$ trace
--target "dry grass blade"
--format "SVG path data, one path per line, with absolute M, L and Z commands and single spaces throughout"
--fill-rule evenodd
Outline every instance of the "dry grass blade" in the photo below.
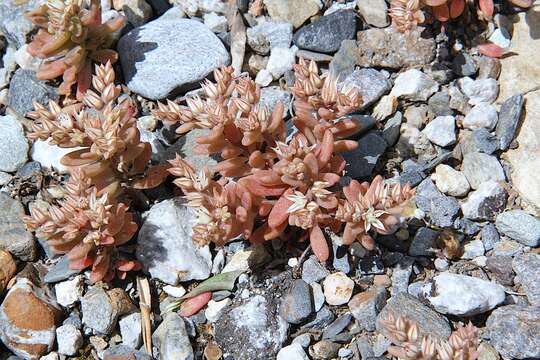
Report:
M 141 325 L 142 336 L 145 349 L 148 354 L 152 355 L 152 341 L 151 336 L 152 332 L 151 325 L 151 295 L 150 290 L 149 283 L 147 278 L 137 277 L 137 285 L 139 296 L 139 301 L 141 313 L 142 320 Z

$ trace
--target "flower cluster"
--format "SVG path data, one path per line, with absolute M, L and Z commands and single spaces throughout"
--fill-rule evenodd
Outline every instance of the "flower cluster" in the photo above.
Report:
M 121 16 L 102 22 L 101 6 L 99 0 L 91 0 L 89 8 L 85 8 L 85 0 L 47 0 L 44 4 L 26 14 L 27 18 L 40 28 L 28 48 L 29 53 L 45 60 L 40 67 L 37 73 L 39 79 L 48 80 L 63 76 L 63 81 L 59 89 L 61 95 L 71 95 L 73 85 L 77 83 L 77 98 L 81 99 L 90 84 L 92 72 L 92 62 L 104 64 L 109 61 L 114 63 L 117 59 L 117 53 L 109 48 L 113 41 L 112 34 L 123 27 L 125 19 Z
M 372 184 L 353 181 L 343 188 L 340 183 L 345 171 L 345 159 L 339 154 L 355 149 L 358 142 L 348 139 L 360 131 L 360 124 L 347 115 L 360 107 L 362 98 L 354 88 L 338 89 L 336 78 L 320 74 L 315 62 L 308 63 L 302 60 L 295 67 L 296 81 L 292 89 L 294 97 L 292 122 L 296 131 L 287 137 L 284 116 L 284 105 L 278 104 L 272 112 L 260 105 L 260 90 L 254 82 L 246 77 L 233 78 L 231 67 L 215 71 L 216 83 L 206 82 L 203 86 L 204 97 L 187 98 L 185 107 L 170 101 L 166 104 L 161 104 L 153 114 L 165 121 L 178 124 L 178 133 L 184 133 L 195 128 L 209 129 L 209 134 L 198 138 L 197 151 L 206 154 L 219 154 L 223 160 L 213 170 L 216 174 L 207 169 L 197 171 L 180 156 L 171 161 L 170 173 L 177 177 L 175 184 L 181 188 L 189 202 L 199 213 L 198 223 L 193 230 L 196 243 L 205 244 L 212 242 L 222 245 L 238 236 L 257 242 L 279 238 L 309 239 L 314 253 L 324 262 L 329 256 L 328 244 L 323 230 L 328 228 L 337 233 L 345 223 L 345 242 L 349 244 L 358 239 L 368 248 L 373 248 L 372 232 L 387 233 L 394 231 L 403 219 L 403 208 L 415 193 L 409 186 L 385 185 L 381 177 L 376 178 Z

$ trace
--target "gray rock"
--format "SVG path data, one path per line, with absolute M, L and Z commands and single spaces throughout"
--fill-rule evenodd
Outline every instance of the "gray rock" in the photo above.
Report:
M 126 316 L 119 320 L 120 331 L 122 338 L 122 344 L 129 347 L 134 349 L 138 349 L 141 345 L 142 340 L 141 331 L 141 313 L 137 312 Z
M 279 351 L 277 355 L 276 360 L 309 360 L 309 358 L 302 347 L 302 346 L 293 342 L 292 344 L 284 347 Z
M 159 350 L 161 360 L 171 360 L 175 359 L 188 360 L 193 360 L 195 359 L 189 337 L 186 330 L 186 326 L 184 320 L 177 314 L 173 312 L 169 312 L 165 314 L 163 322 L 161 323 L 152 336 L 153 343 L 156 345 Z
M 212 259 L 208 246 L 199 247 L 192 240 L 192 227 L 197 218 L 194 210 L 186 206 L 182 197 L 163 201 L 153 206 L 144 216 L 144 221 L 139 232 L 136 254 L 144 269 L 149 272 L 152 276 L 172 285 L 176 285 L 181 281 L 196 279 L 206 279 L 210 274 L 212 266 Z
M 355 40 L 343 40 L 338 51 L 334 56 L 332 60 L 329 65 L 329 70 L 332 75 L 341 80 L 352 74 L 355 68 L 357 57 L 358 52 L 358 48 Z
M 422 131 L 427 137 L 431 142 L 442 147 L 446 147 L 455 143 L 456 139 L 455 130 L 455 118 L 452 116 L 440 116 L 430 121 Z
M 511 266 L 516 274 L 515 282 L 520 284 L 527 296 L 529 303 L 534 306 L 540 306 L 540 255 L 533 253 L 526 253 L 514 258 Z
M 402 113 L 398 111 L 390 118 L 386 121 L 384 127 L 382 131 L 382 136 L 389 146 L 394 146 L 399 138 L 400 133 L 400 129 L 403 117 Z
M 283 319 L 292 324 L 300 324 L 310 316 L 314 310 L 311 288 L 304 280 L 299 279 L 294 281 L 285 296 L 283 297 L 280 308 L 280 314 Z
M 304 262 L 302 272 L 302 278 L 306 283 L 310 284 L 314 282 L 317 282 L 323 279 L 330 274 L 328 270 L 314 257 L 312 256 Z
M 463 127 L 472 130 L 484 128 L 491 131 L 496 126 L 498 119 L 498 115 L 496 109 L 493 105 L 485 103 L 479 103 L 470 110 L 465 117 L 462 122 Z
M 381 325 L 381 320 L 386 318 L 391 313 L 396 317 L 400 315 L 405 317 L 417 323 L 418 325 L 419 334 L 430 335 L 438 339 L 447 339 L 451 332 L 450 324 L 447 319 L 424 304 L 412 295 L 401 293 L 389 300 L 387 304 L 382 310 L 378 316 L 376 326 L 377 330 L 384 335 L 387 334 L 386 329 Z
M 465 155 L 469 153 L 478 152 L 488 154 L 493 154 L 499 147 L 499 143 L 497 138 L 484 128 L 480 128 L 468 133 L 463 130 L 460 134 L 460 140 L 459 144 L 462 155 Z
M 409 249 L 408 254 L 412 256 L 434 256 L 433 250 L 437 248 L 436 242 L 439 235 L 439 232 L 426 227 L 418 229 L 410 245 Z
M 489 343 L 505 358 L 524 359 L 540 358 L 540 308 L 531 306 L 507 305 L 494 310 L 487 319 L 485 337 L 489 339 Z
M 269 86 L 261 89 L 261 93 L 259 101 L 259 105 L 264 105 L 270 113 L 274 110 L 278 103 L 282 103 L 284 107 L 284 112 L 283 117 L 286 117 L 292 100 L 292 94 L 288 91 L 281 90 L 281 88 L 277 86 Z
M 494 247 L 495 243 L 499 242 L 500 241 L 500 237 L 498 232 L 494 224 L 488 224 L 483 227 L 480 235 L 486 251 L 492 250 Z
M 515 273 L 511 270 L 512 266 L 512 256 L 489 256 L 486 261 L 486 265 L 487 269 L 491 272 L 496 281 L 503 285 L 513 286 Z
M 87 326 L 99 334 L 106 335 L 110 334 L 116 325 L 118 319 L 119 313 L 117 306 L 113 304 L 107 293 L 102 288 L 94 287 L 87 291 L 86 293 L 81 299 L 82 322 Z
M 511 210 L 499 214 L 496 219 L 496 227 L 499 232 L 527 246 L 536 247 L 540 245 L 540 219 L 533 216 L 522 210 Z
M 399 293 L 407 293 L 409 283 L 411 275 L 412 275 L 414 259 L 409 257 L 404 257 L 394 266 L 391 279 L 392 283 L 391 296 L 395 296 Z
M 311 334 L 307 333 L 305 333 L 295 337 L 292 341 L 293 344 L 298 344 L 302 346 L 302 348 L 306 348 L 310 345 L 311 341 Z
M 450 98 L 449 94 L 447 90 L 443 90 L 436 93 L 429 98 L 428 103 L 428 108 L 430 112 L 435 116 L 448 116 L 453 115 L 453 111 L 450 107 Z
M 370 177 L 380 157 L 384 152 L 387 146 L 386 141 L 375 132 L 370 132 L 360 139 L 357 149 L 343 154 L 343 156 L 347 163 L 346 168 L 347 175 L 353 178 L 358 179 Z
M 278 305 L 274 298 L 275 294 L 270 295 L 266 293 L 262 295 L 254 295 L 245 300 L 234 300 L 214 325 L 216 341 L 223 351 L 232 355 L 235 360 L 261 360 L 275 357 L 287 337 L 288 323 L 278 315 Z
M 293 28 L 292 24 L 284 22 L 276 22 L 268 21 L 266 22 L 262 22 L 255 26 L 251 27 L 246 30 L 247 40 L 248 45 L 256 52 L 263 55 L 268 54 L 272 48 L 276 47 L 289 48 L 292 38 L 292 32 Z
M 302 328 L 309 329 L 323 329 L 332 322 L 335 318 L 334 313 L 325 305 L 317 312 L 314 319 L 308 323 L 302 326 Z
M 471 76 L 475 75 L 477 70 L 476 65 L 472 57 L 466 53 L 461 52 L 455 56 L 452 62 L 452 69 L 455 74 L 459 76 Z
M 504 171 L 498 159 L 494 156 L 482 153 L 469 153 L 464 156 L 461 170 L 465 175 L 472 189 L 478 189 L 481 184 L 488 181 L 505 181 L 505 176 Z
M 71 275 L 77 274 L 82 270 L 76 270 L 70 269 L 69 264 L 69 260 L 67 256 L 68 255 L 64 255 L 51 267 L 43 279 L 45 283 L 53 283 L 68 279 Z
M 78 351 L 83 344 L 83 337 L 81 332 L 73 325 L 68 324 L 60 326 L 56 330 L 56 340 L 58 344 L 58 352 L 63 355 L 72 356 L 76 355 Z
M 392 88 L 391 82 L 380 72 L 374 69 L 369 68 L 365 69 L 357 69 L 345 79 L 341 85 L 343 88 L 352 87 L 357 89 L 362 97 L 362 104 L 359 110 L 364 109 L 378 100 Z
M 7 98 L 9 106 L 23 117 L 26 113 L 34 110 L 33 101 L 46 106 L 50 100 L 57 101 L 59 97 L 57 89 L 49 85 L 44 81 L 38 80 L 34 71 L 30 70 L 26 70 L 19 68 L 14 74 L 11 80 Z
M 350 313 L 346 313 L 341 315 L 326 328 L 323 333 L 322 336 L 323 339 L 328 339 L 332 341 L 334 337 L 343 332 L 347 326 L 351 323 L 353 317 Z
M 1 192 L 0 195 L 0 249 L 8 251 L 13 255 L 24 261 L 34 261 L 37 255 L 37 248 L 32 234 L 27 231 L 22 218 L 25 214 L 23 206 L 18 200 L 13 199 L 5 193 Z
M 0 2 L 0 31 L 7 39 L 9 44 L 16 48 L 19 48 L 27 42 L 27 36 L 34 28 L 33 24 L 23 16 L 24 12 L 35 9 L 34 8 L 42 2 L 38 0 L 31 0 L 24 2 Z
M 370 25 L 381 28 L 383 28 L 389 25 L 388 13 L 388 6 L 384 0 L 365 0 L 357 2 L 358 10 L 362 17 L 364 21 Z
M 438 90 L 439 86 L 433 79 L 418 69 L 411 69 L 399 74 L 395 81 L 390 95 L 400 98 L 413 101 L 425 101 Z
M 465 235 L 471 236 L 476 234 L 481 230 L 481 226 L 479 225 L 475 222 L 471 220 L 464 218 L 458 218 L 454 223 L 454 228 Z
M 493 220 L 498 213 L 503 210 L 506 205 L 507 194 L 505 189 L 498 183 L 492 180 L 481 183 L 477 190 L 469 194 L 468 198 L 461 205 L 462 212 L 465 217 L 474 220 Z
M 499 114 L 499 120 L 495 132 L 496 135 L 499 140 L 499 146 L 501 150 L 507 150 L 510 144 L 513 140 L 520 122 L 520 120 L 524 102 L 524 97 L 520 94 L 511 97 L 505 100 L 501 106 Z
M 300 28 L 294 35 L 293 39 L 293 43 L 300 48 L 325 53 L 332 53 L 338 50 L 343 40 L 347 40 L 354 39 L 356 31 L 356 17 L 354 11 L 347 10 L 345 11 L 340 11 L 324 16 L 313 22 Z
M 485 251 L 482 241 L 478 239 L 479 240 L 473 240 L 464 244 L 463 249 L 463 254 L 461 255 L 461 259 L 466 259 L 471 260 L 484 255 Z
M 179 88 L 185 87 L 202 80 L 215 69 L 229 63 L 229 54 L 217 36 L 205 25 L 195 20 L 181 18 L 181 11 L 179 7 L 174 7 L 159 18 L 144 25 L 134 29 L 120 39 L 118 46 L 118 50 L 122 67 L 128 88 L 132 91 L 153 100 L 164 98 Z
M 357 324 L 360 330 L 374 331 L 376 327 L 377 316 L 386 304 L 387 292 L 384 287 L 378 287 L 369 291 L 363 292 L 356 295 L 348 302 L 349 310 L 357 321 Z
M 4 116 L 0 116 L 0 171 L 11 172 L 17 171 L 20 167 L 24 165 L 28 158 L 28 152 L 29 146 L 22 126 L 12 115 L 8 115 Z
M 505 298 L 505 291 L 503 287 L 495 283 L 469 276 L 444 272 L 434 277 L 434 296 L 427 298 L 430 302 L 439 313 L 461 316 L 471 316 L 487 312 L 503 302 Z
M 510 240 L 503 240 L 496 243 L 495 244 L 491 255 L 498 256 L 514 256 L 523 253 L 524 249 L 523 245 L 516 241 Z
M 431 179 L 427 178 L 418 185 L 416 199 L 417 206 L 429 216 L 432 223 L 440 227 L 447 227 L 452 226 L 460 210 L 460 206 L 458 202 L 455 198 L 446 196 L 438 190 Z
M 351 265 L 349 261 L 348 252 L 348 246 L 339 246 L 334 242 L 332 243 L 333 251 L 332 265 L 336 271 L 337 270 L 347 274 L 351 271 Z
M 499 77 L 501 69 L 501 63 L 499 59 L 485 56 L 480 56 L 477 60 L 479 70 L 478 75 L 479 79 L 491 78 L 496 79 Z
M 490 104 L 494 102 L 498 95 L 499 87 L 497 81 L 494 79 L 489 78 L 487 79 L 482 79 L 472 80 L 471 78 L 465 77 L 458 81 L 460 87 L 463 93 L 469 98 L 468 102 L 472 105 L 476 105 L 481 103 L 485 103 Z
M 358 55 L 357 64 L 363 67 L 381 67 L 397 69 L 404 67 L 405 68 L 427 64 L 431 62 L 436 54 L 434 37 L 422 36 L 423 28 L 419 27 L 405 34 L 398 32 L 391 28 L 379 29 L 370 29 L 357 32 L 358 47 L 359 51 Z
M 127 358 L 131 358 L 137 360 L 152 360 L 153 358 L 144 351 L 146 350 L 135 351 L 127 346 L 121 345 L 113 345 L 106 349 L 103 353 L 103 359 L 107 359 L 114 356 L 122 356 Z M 151 0 L 156 1 L 158 0 Z

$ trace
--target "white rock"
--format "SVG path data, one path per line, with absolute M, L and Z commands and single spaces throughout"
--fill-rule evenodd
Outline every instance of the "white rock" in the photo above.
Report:
M 315 282 L 314 282 L 309 285 L 312 287 L 312 291 L 314 308 L 315 312 L 319 311 L 322 307 L 323 306 L 325 301 L 325 297 L 323 292 L 322 287 L 319 283 Z
M 393 96 L 414 101 L 425 101 L 438 90 L 439 86 L 437 82 L 427 75 L 419 70 L 415 69 L 411 69 L 402 73 L 396 78 L 393 89 L 391 90 L 390 95 Z
M 224 267 L 225 263 L 225 253 L 224 249 L 219 249 L 216 255 L 213 260 L 212 269 L 212 274 L 217 274 L 221 273 Z
M 485 103 L 481 103 L 474 106 L 465 117 L 462 124 L 464 128 L 473 130 L 475 129 L 484 128 L 489 130 L 493 130 L 498 120 L 498 114 L 496 109 L 493 105 Z
M 441 272 L 448 270 L 449 266 L 449 264 L 447 260 L 442 258 L 436 258 L 434 261 L 434 265 L 437 270 Z
M 227 20 L 225 16 L 220 16 L 213 12 L 207 14 L 204 14 L 203 18 L 204 20 L 204 24 L 208 26 L 213 32 L 217 33 L 222 32 L 226 32 L 227 30 Z
M 0 68 L 0 89 L 1 89 L 5 87 L 9 84 L 10 74 L 5 68 Z
M 246 30 L 247 42 L 250 47 L 256 52 L 260 54 L 265 55 L 269 53 L 271 49 L 278 47 L 279 48 L 289 48 L 292 40 L 292 32 L 293 28 L 292 24 L 285 22 L 261 21 L 258 25 L 251 27 Z
M 0 116 L 0 171 L 10 172 L 14 172 L 27 162 L 29 145 L 24 133 L 24 130 L 20 122 L 11 115 L 4 116 Z
M 348 302 L 351 298 L 354 286 L 354 281 L 349 278 L 344 272 L 338 272 L 328 275 L 323 282 L 324 293 L 326 301 L 329 305 L 342 305 Z
M 254 245 L 246 249 L 242 250 L 235 253 L 229 263 L 228 262 L 221 272 L 223 273 L 235 271 L 247 271 L 251 268 L 255 267 L 264 263 L 269 259 L 269 255 L 264 246 L 260 245 L 256 246 Z
M 163 291 L 169 295 L 173 297 L 179 298 L 186 294 L 186 289 L 182 286 L 175 286 L 167 285 L 163 287 Z
M 205 316 L 207 320 L 211 323 L 212 323 L 218 320 L 221 315 L 226 308 L 226 307 L 230 305 L 232 301 L 229 297 L 219 301 L 210 300 L 207 305 L 207 307 L 205 311 Z
M 142 341 L 142 337 L 141 332 L 142 332 L 141 321 L 141 314 L 138 312 L 130 314 L 124 317 L 119 321 L 120 331 L 122 338 L 122 344 L 129 347 L 133 349 L 138 349 L 141 345 Z
M 431 177 L 435 182 L 437 188 L 442 192 L 449 195 L 459 197 L 466 195 L 470 189 L 470 186 L 464 174 L 461 172 L 454 169 L 448 165 L 444 164 L 441 164 L 436 167 L 435 172 Z
M 288 261 L 288 266 L 292 268 L 296 266 L 297 264 L 298 266 L 298 259 L 296 258 L 290 258 Z
M 341 10 L 350 10 L 355 8 L 357 4 L 357 0 L 353 0 L 353 1 L 342 3 L 335 2 L 325 11 L 323 15 L 325 16 Z
M 152 206 L 150 210 L 144 214 L 144 221 L 139 232 L 136 254 L 138 259 L 146 270 L 155 278 L 171 285 L 176 285 L 181 281 L 186 281 L 195 279 L 202 280 L 209 277 L 212 265 L 211 253 L 208 246 L 197 246 L 192 239 L 193 232 L 192 228 L 196 221 L 196 215 L 194 210 L 186 206 L 185 200 L 179 197 L 172 199 L 166 200 Z
M 155 117 L 151 115 L 147 116 L 143 116 L 137 119 L 137 127 L 141 130 L 145 130 L 150 132 L 154 131 L 156 127 L 158 124 L 158 119 Z
M 62 174 L 68 173 L 68 168 L 61 164 L 61 158 L 68 153 L 78 149 L 79 148 L 61 148 L 56 145 L 51 145 L 46 141 L 40 140 L 36 140 L 33 144 L 30 153 L 32 160 L 39 162 L 43 168 L 53 169 Z
M 507 30 L 503 28 L 497 28 L 497 30 L 496 28 L 490 37 L 489 36 L 489 41 L 495 44 L 504 49 L 510 47 L 511 43 L 511 37 Z
M 201 10 L 203 13 L 214 12 L 221 14 L 226 14 L 229 8 L 225 2 L 221 0 L 198 0 L 200 12 Z
M 54 352 L 52 352 L 44 356 L 40 357 L 40 360 L 58 360 L 59 358 L 58 353 Z
M 458 83 L 462 91 L 469 99 L 469 104 L 474 105 L 482 103 L 486 103 L 490 104 L 494 102 L 497 97 L 499 89 L 498 83 L 496 79 L 490 78 L 474 80 L 468 77 L 466 77 L 459 80 Z
M 8 89 L 3 89 L 1 90 L 0 91 L 0 105 L 2 105 L 6 106 L 7 104 Z
M 56 338 L 58 345 L 58 353 L 70 356 L 76 355 L 79 349 L 83 344 L 83 337 L 81 333 L 74 325 L 70 324 L 66 324 L 61 326 L 56 329 Z
M 55 286 L 55 290 L 57 302 L 64 307 L 68 307 L 72 305 L 80 299 L 83 293 L 84 289 L 84 280 L 82 275 L 78 275 L 73 279 L 58 283 Z
M 471 316 L 487 312 L 504 301 L 505 297 L 505 291 L 503 287 L 495 283 L 469 276 L 445 272 L 438 275 L 433 279 L 435 283 L 434 293 L 436 296 L 427 298 L 437 311 L 444 314 L 463 316 Z
M 486 267 L 487 263 L 487 257 L 485 256 L 479 256 L 473 259 L 472 260 L 473 263 L 480 267 Z
M 291 343 L 293 344 L 284 347 L 279 351 L 277 355 L 276 360 L 309 360 L 309 358 L 300 344 L 295 343 Z
M 292 69 L 296 61 L 295 56 L 298 49 L 295 45 L 294 47 L 288 48 L 276 47 L 271 50 L 271 52 L 266 69 L 272 74 L 273 78 L 277 80 L 282 76 L 288 71 Z
M 463 246 L 463 251 L 464 251 L 461 257 L 463 259 L 473 259 L 480 256 L 484 256 L 485 250 L 482 240 L 474 240 L 467 243 Z
M 255 79 L 256 84 L 260 85 L 262 87 L 268 86 L 272 81 L 273 79 L 272 74 L 266 69 L 261 69 L 263 70 L 259 71 Z
M 371 25 L 378 27 L 385 27 L 389 25 L 388 12 L 388 6 L 384 0 L 361 0 L 357 2 L 358 4 L 358 11 L 362 16 L 365 22 Z
M 481 183 L 476 191 L 472 192 L 466 200 L 466 201 L 461 204 L 462 213 L 466 218 L 474 220 L 493 220 L 497 214 L 499 212 L 503 210 L 506 204 L 507 194 L 505 189 L 496 181 L 489 180 Z
M 456 140 L 455 129 L 455 118 L 452 116 L 438 116 L 426 125 L 426 126 L 422 131 L 432 143 L 444 147 L 454 144 Z

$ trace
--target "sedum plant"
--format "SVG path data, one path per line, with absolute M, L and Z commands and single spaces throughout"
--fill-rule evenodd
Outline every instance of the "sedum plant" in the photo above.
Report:
M 420 336 L 418 325 L 414 322 L 401 316 L 395 317 L 391 313 L 382 320 L 382 324 L 388 335 L 387 335 L 394 345 L 390 346 L 388 350 L 389 354 L 399 359 L 406 360 L 476 360 L 479 354 L 478 349 L 479 342 L 478 333 L 478 329 L 470 323 L 466 326 L 461 326 L 451 334 L 447 340 L 437 340 L 428 335 Z
M 77 89 L 77 98 L 81 99 L 90 85 L 92 73 L 92 62 L 104 64 L 108 62 L 116 62 L 118 54 L 113 50 L 109 49 L 113 41 L 112 34 L 122 28 L 126 20 L 122 16 L 111 19 L 102 23 L 100 0 L 90 0 L 87 8 L 85 0 L 49 0 L 32 11 L 26 13 L 27 18 L 40 28 L 26 50 L 32 55 L 44 59 L 37 72 L 37 78 L 44 80 L 48 80 L 63 76 L 63 81 L 59 88 L 59 94 L 64 95 L 70 95 L 75 84 Z
M 167 166 L 162 165 L 147 167 L 151 157 L 151 144 L 141 141 L 135 118 L 137 110 L 129 96 L 122 96 L 120 86 L 114 84 L 115 74 L 110 61 L 105 65 L 96 66 L 96 74 L 92 80 L 93 90 L 87 89 L 82 101 L 62 108 L 58 103 L 51 101 L 47 107 L 34 102 L 35 110 L 27 115 L 34 120 L 29 135 L 30 139 L 48 140 L 51 144 L 74 149 L 61 159 L 61 163 L 71 169 L 79 168 L 100 193 L 107 193 L 112 197 L 117 197 L 126 188 L 134 187 L 140 189 L 150 188 L 159 185 L 168 175 Z
M 415 193 L 408 187 L 384 185 L 381 177 L 376 178 L 372 184 L 353 182 L 342 189 L 340 182 L 345 173 L 345 161 L 340 154 L 357 148 L 357 141 L 347 139 L 360 132 L 360 125 L 349 114 L 361 106 L 361 96 L 352 88 L 338 89 L 336 78 L 320 74 L 315 62 L 308 63 L 302 60 L 295 67 L 296 81 L 292 89 L 295 98 L 293 105 L 295 114 L 292 119 L 297 131 L 287 137 L 283 119 L 284 107 L 280 104 L 271 112 L 259 105 L 260 91 L 256 84 L 247 77 L 232 78 L 232 68 L 224 68 L 213 73 L 217 83 L 206 82 L 203 86 L 204 98 L 197 96 L 186 100 L 187 106 L 182 106 L 170 101 L 166 104 L 160 104 L 153 114 L 167 122 L 179 124 L 178 133 L 184 133 L 195 128 L 210 129 L 209 135 L 198 138 L 197 151 L 206 154 L 220 154 L 223 160 L 211 171 L 207 168 L 197 171 L 179 156 L 171 162 L 169 172 L 176 177 L 175 184 L 181 188 L 189 202 L 198 212 L 198 222 L 194 229 L 194 240 L 201 245 L 211 242 L 222 245 L 241 235 L 255 243 L 278 238 L 287 239 L 294 237 L 300 240 L 309 239 L 313 251 L 322 262 L 329 258 L 329 250 L 324 231 L 327 227 L 336 233 L 345 225 L 344 242 L 349 244 L 358 239 L 368 248 L 373 248 L 374 241 L 369 234 L 373 232 L 386 233 L 394 231 L 403 219 L 404 209 Z
M 58 253 L 67 253 L 71 268 L 80 270 L 91 267 L 91 281 L 110 280 L 117 272 L 122 279 L 126 271 L 139 269 L 139 264 L 133 261 L 126 260 L 119 255 L 117 247 L 129 241 L 138 229 L 126 204 L 117 201 L 105 193 L 100 195 L 98 190 L 84 174 L 80 169 L 73 171 L 64 188 L 65 197 L 56 204 L 52 204 L 45 210 L 34 207 L 31 212 L 31 216 L 26 216 L 24 220 L 29 230 L 35 231 L 37 236 L 46 239 L 52 250 Z

